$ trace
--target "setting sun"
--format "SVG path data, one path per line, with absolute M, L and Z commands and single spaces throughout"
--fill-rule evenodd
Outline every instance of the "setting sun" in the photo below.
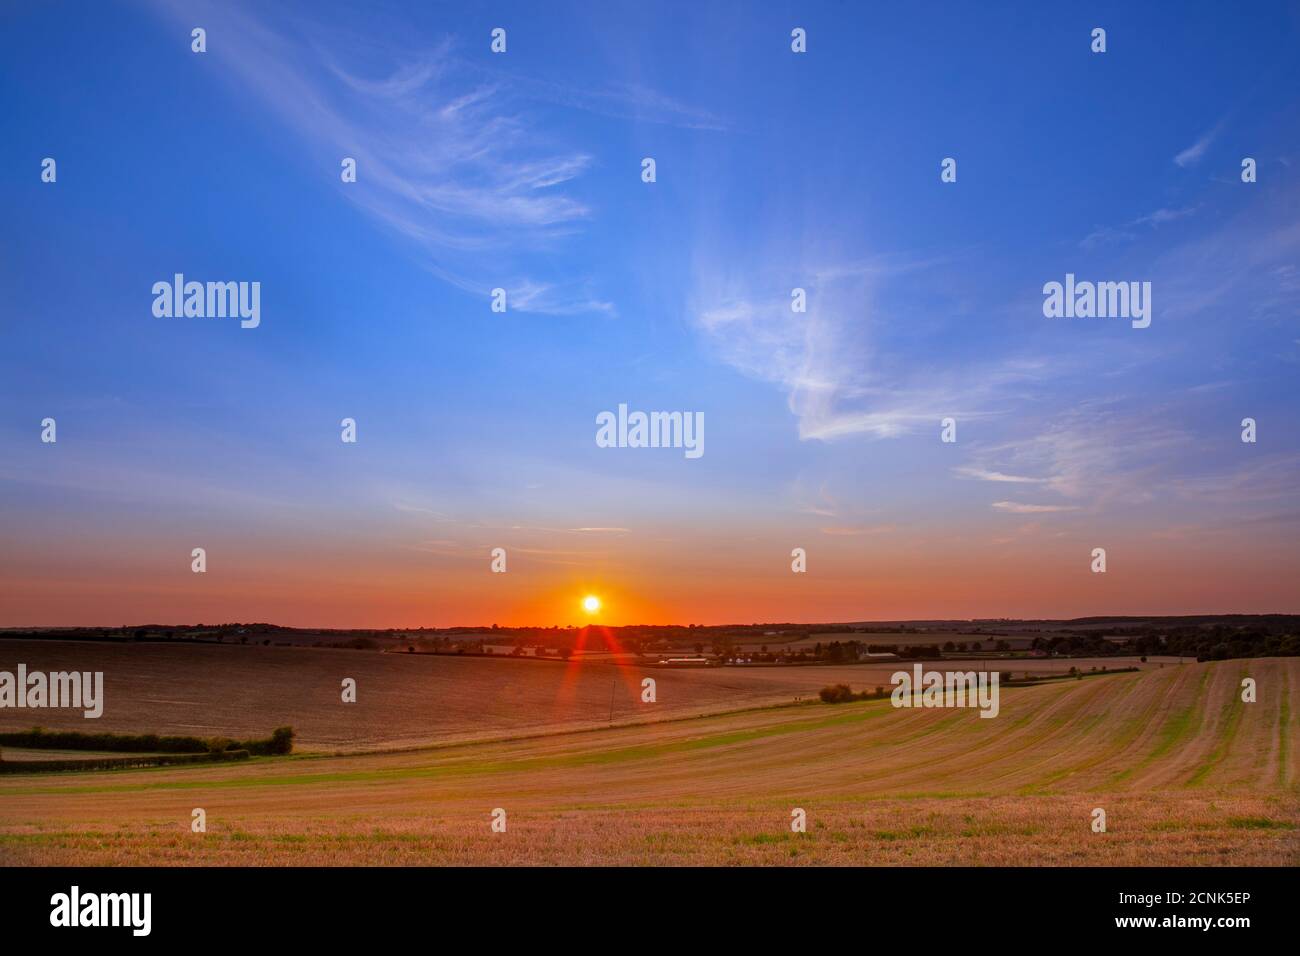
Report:
M 598 611 L 601 606 L 601 602 L 599 598 L 593 595 L 588 595 L 583 599 L 582 604 L 585 611 L 590 614 Z

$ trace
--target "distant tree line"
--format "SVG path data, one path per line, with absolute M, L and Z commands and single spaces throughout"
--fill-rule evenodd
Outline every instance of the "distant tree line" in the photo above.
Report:
M 1238 625 L 1220 623 L 1175 625 L 1167 627 L 1147 626 L 1107 629 L 1111 631 L 1069 632 L 1048 637 L 1040 636 L 1033 638 L 1032 647 L 1065 656 L 1179 656 L 1204 661 L 1260 657 L 1300 655 L 1300 628 L 1296 627 L 1294 617 L 1286 620 L 1269 619 Z

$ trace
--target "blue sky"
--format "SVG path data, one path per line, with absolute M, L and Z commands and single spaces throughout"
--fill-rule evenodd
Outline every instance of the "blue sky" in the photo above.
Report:
M 1137 574 L 1111 594 L 1084 594 L 1065 582 L 1030 606 L 1014 587 L 1024 570 L 1112 539 L 1155 566 L 1202 585 L 1228 563 L 1296 567 L 1300 249 L 1300 7 L 1283 3 L 1146 5 L 934 4 L 918 12 L 847 3 L 537 4 L 149 4 L 19 3 L 0 10 L 3 339 L 0 355 L 0 519 L 9 529 L 0 623 L 51 623 L 130 612 L 107 600 L 128 580 L 139 609 L 314 623 L 426 623 L 542 608 L 564 572 L 655 594 L 634 607 L 721 620 L 929 615 L 926 598 L 864 594 L 857 582 L 909 553 L 908 578 L 979 579 L 993 562 L 1006 570 L 991 591 L 954 591 L 949 613 L 1154 611 L 1299 610 L 1294 584 L 1249 591 L 1145 591 Z M 597 449 L 594 415 L 618 406 L 704 411 L 707 454 Z M 1041 286 L 1069 271 L 1083 279 L 1152 281 L 1153 324 L 1043 318 Z M 196 279 L 261 281 L 262 324 L 152 316 L 150 286 L 178 271 Z M 277 594 L 300 587 L 289 566 L 322 580 L 428 581 L 391 612 L 389 583 L 315 617 Z M 213 541 L 251 570 L 204 598 L 166 569 L 196 541 Z M 520 593 L 461 600 L 489 545 L 519 550 Z M 790 546 L 823 543 L 835 573 L 814 596 L 786 592 Z M 37 441 L 44 416 L 59 420 L 57 454 Z M 938 443 L 939 418 L 958 418 L 957 445 Z M 1261 422 L 1258 446 L 1237 440 L 1245 415 Z M 337 440 L 343 416 L 359 422 L 355 448 Z M 358 158 L 358 183 L 340 182 L 341 157 Z M 710 576 L 730 582 L 727 601 L 702 592 Z M 749 600 L 771 564 L 770 605 Z M 808 314 L 790 313 L 793 286 L 808 289 Z M 505 316 L 488 310 L 494 286 L 511 295 Z M 1259 182 L 1240 182 L 1241 157 L 1258 160 Z M 958 182 L 939 182 L 939 161 L 957 158 Z M 490 30 L 507 29 L 508 53 L 489 52 Z M 808 53 L 790 52 L 792 27 L 808 30 Z M 39 181 L 44 156 L 58 159 L 57 184 Z M 207 29 L 208 53 L 189 51 L 193 26 Z M 1092 27 L 1107 29 L 1107 53 L 1089 52 Z M 656 158 L 658 182 L 640 182 L 642 157 Z

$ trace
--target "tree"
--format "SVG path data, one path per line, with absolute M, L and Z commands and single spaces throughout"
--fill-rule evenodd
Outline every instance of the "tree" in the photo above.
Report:
M 291 726 L 281 726 L 272 731 L 269 752 L 273 754 L 289 754 L 292 750 L 295 733 Z
M 854 700 L 854 695 L 849 685 L 843 684 L 829 685 L 821 689 L 819 696 L 822 701 L 826 703 L 840 703 Z

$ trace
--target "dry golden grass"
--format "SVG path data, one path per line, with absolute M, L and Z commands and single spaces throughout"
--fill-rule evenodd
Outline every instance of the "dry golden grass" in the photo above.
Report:
M 1093 802 L 1079 797 L 882 799 L 862 802 L 810 801 L 807 834 L 790 833 L 788 806 L 766 805 L 510 811 L 506 833 L 490 834 L 488 806 L 478 806 L 448 817 L 440 808 L 421 816 L 343 814 L 295 819 L 211 818 L 208 834 L 191 834 L 186 820 L 168 824 L 109 823 L 6 833 L 0 846 L 8 865 L 507 865 L 1071 865 L 1296 865 L 1295 803 L 1256 797 L 1161 797 L 1118 797 L 1105 801 L 1112 819 L 1107 834 L 1092 834 L 1087 826 Z
M 1003 691 L 1001 717 L 982 720 L 974 710 L 895 710 L 886 702 L 795 706 L 639 726 L 394 753 L 256 760 L 239 766 L 0 778 L 0 861 L 16 864 L 773 864 L 1065 864 L 1294 865 L 1300 862 L 1300 803 L 1294 702 L 1300 699 L 1300 661 L 1289 659 L 1191 665 Z M 1249 674 L 1258 681 L 1259 703 L 1240 703 L 1240 678 Z M 508 831 L 497 835 L 488 828 L 493 807 L 507 809 Z M 207 810 L 209 833 L 189 832 L 190 810 Z M 790 833 L 790 810 L 807 810 L 808 834 Z M 1106 808 L 1108 833 L 1090 832 L 1092 808 Z

